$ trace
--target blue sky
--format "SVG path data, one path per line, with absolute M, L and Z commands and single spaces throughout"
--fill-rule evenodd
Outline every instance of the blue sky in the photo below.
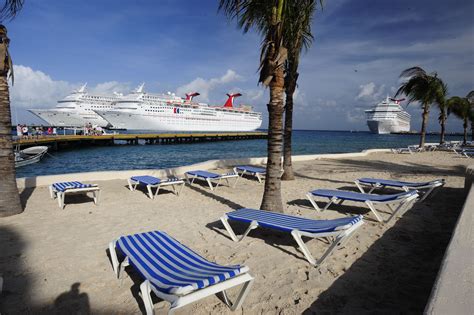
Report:
M 15 66 L 15 85 L 11 90 L 14 121 L 33 122 L 34 118 L 25 108 L 53 107 L 57 100 L 82 83 L 88 82 L 89 90 L 96 93 L 127 92 L 144 81 L 148 92 L 184 92 L 196 90 L 203 95 L 198 100 L 217 104 L 225 102 L 225 92 L 242 92 L 241 102 L 254 105 L 257 110 L 265 112 L 269 92 L 256 84 L 260 37 L 254 33 L 243 34 L 217 10 L 218 1 L 141 0 L 137 1 L 122 1 L 26 0 L 24 9 L 16 19 L 6 23 L 11 41 L 10 49 Z M 422 67 L 429 72 L 436 71 L 448 85 L 450 94 L 464 96 L 474 88 L 474 2 L 470 0 L 441 1 L 437 0 L 377 0 L 327 0 L 323 9 L 316 12 L 313 25 L 314 43 L 301 59 L 299 86 L 296 97 L 295 128 L 308 129 L 366 130 L 364 110 L 394 92 L 400 83 L 398 76 L 402 70 L 415 65 Z M 421 111 L 414 103 L 407 108 L 412 115 L 412 128 L 419 129 Z M 430 117 L 429 130 L 438 130 L 437 110 L 433 107 Z M 447 130 L 461 130 L 461 121 L 450 117 Z

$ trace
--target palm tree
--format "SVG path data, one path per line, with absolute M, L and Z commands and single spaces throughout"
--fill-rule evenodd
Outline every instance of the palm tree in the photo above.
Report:
M 281 195 L 281 182 L 280 178 L 283 138 L 284 82 L 284 64 L 287 58 L 287 50 L 283 44 L 283 27 L 289 1 L 281 0 L 220 0 L 219 8 L 231 19 L 237 19 L 238 26 L 247 32 L 254 27 L 263 37 L 261 50 L 259 83 L 270 88 L 270 100 L 267 106 L 269 114 L 266 178 L 263 198 L 260 208 L 272 211 L 283 212 L 283 205 Z
M 471 125 L 471 140 L 474 141 L 474 90 L 468 93 L 466 97 L 468 100 L 470 104 L 470 113 L 469 118 Z
M 300 55 L 303 49 L 308 49 L 312 42 L 313 38 L 311 31 L 311 23 L 313 14 L 316 8 L 316 0 L 290 0 L 288 17 L 285 21 L 284 30 L 284 45 L 288 50 L 288 58 L 285 64 L 285 91 L 286 95 L 285 110 L 284 141 L 283 156 L 284 154 L 282 180 L 294 180 L 294 176 L 291 157 L 292 153 L 291 145 L 292 135 L 293 105 L 293 96 L 297 86 L 299 61 Z M 320 4 L 322 5 L 322 0 L 320 0 Z
M 23 0 L 6 0 L 4 5 L 0 10 L 0 58 L 3 62 L 0 62 L 0 153 L 0 217 L 21 213 L 23 210 L 20 201 L 19 194 L 16 182 L 16 177 L 14 165 L 14 158 L 11 133 L 11 116 L 9 92 L 8 79 L 8 74 L 12 75 L 13 71 L 11 57 L 8 51 L 9 41 L 6 28 L 2 23 L 6 20 L 14 18 L 21 9 L 23 4 Z
M 446 101 L 447 91 L 447 86 L 443 81 L 439 86 L 439 88 L 436 99 L 436 103 L 440 110 L 440 113 L 438 119 L 439 122 L 441 127 L 440 138 L 440 144 L 443 144 L 445 141 L 446 126 L 446 122 L 448 115 L 448 105 Z
M 423 150 L 426 136 L 426 127 L 429 115 L 430 105 L 436 101 L 442 82 L 437 76 L 437 73 L 428 74 L 420 67 L 413 67 L 402 71 L 400 78 L 405 78 L 407 79 L 399 88 L 396 95 L 405 94 L 408 98 L 408 103 L 416 101 L 420 102 L 423 110 L 420 143 L 419 145 Z
M 467 97 L 462 98 L 457 96 L 454 96 L 447 100 L 448 106 L 448 110 L 454 114 L 454 115 L 463 120 L 463 131 L 464 129 L 463 138 L 463 145 L 467 145 L 467 133 L 468 123 L 470 115 L 470 109 L 471 105 Z

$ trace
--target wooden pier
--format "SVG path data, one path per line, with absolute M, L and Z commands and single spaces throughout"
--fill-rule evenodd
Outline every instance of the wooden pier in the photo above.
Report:
M 30 137 L 26 139 L 19 139 L 13 141 L 14 146 L 27 147 L 41 145 L 49 146 L 52 150 L 58 150 L 64 148 L 71 148 L 83 146 L 111 146 L 119 143 L 131 145 L 145 144 L 147 145 L 191 143 L 201 142 L 224 141 L 241 140 L 262 139 L 266 139 L 268 135 L 266 132 L 239 132 L 237 133 L 170 133 L 148 134 L 107 134 L 98 136 L 86 135 L 66 135 Z

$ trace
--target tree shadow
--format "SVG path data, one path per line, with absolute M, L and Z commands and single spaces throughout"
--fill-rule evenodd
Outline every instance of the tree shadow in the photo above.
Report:
M 429 297 L 443 257 L 462 207 L 464 194 L 462 189 L 448 188 L 442 188 L 437 196 L 409 210 L 389 229 L 377 240 L 370 247 L 357 261 L 325 291 L 320 294 L 310 307 L 305 310 L 303 314 L 334 313 L 422 313 Z
M 29 199 L 32 195 L 36 187 L 36 180 L 35 176 L 30 178 L 26 178 L 25 181 L 25 186 L 20 193 L 20 201 L 23 209 L 26 209 L 27 203 Z
M 245 207 L 221 196 L 219 196 L 213 193 L 208 189 L 202 188 L 193 184 L 194 185 L 187 185 L 187 187 L 200 193 L 207 197 L 208 197 L 228 206 L 229 207 L 235 210 L 240 209 Z

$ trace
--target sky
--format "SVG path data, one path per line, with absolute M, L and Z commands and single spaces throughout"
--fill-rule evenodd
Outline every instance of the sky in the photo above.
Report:
M 255 110 L 263 112 L 265 120 L 262 127 L 267 127 L 267 114 L 268 90 L 257 84 L 261 36 L 254 32 L 244 33 L 218 10 L 218 1 L 150 0 L 97 0 L 26 0 L 22 12 L 13 20 L 4 22 L 9 31 L 11 54 L 13 58 L 15 79 L 11 92 L 13 123 L 40 122 L 25 109 L 54 107 L 57 101 L 87 81 L 89 93 L 129 92 L 144 81 L 147 92 L 173 92 L 179 95 L 195 91 L 202 93 L 196 100 L 213 104 L 224 104 L 227 92 L 239 92 L 244 95 L 235 102 L 253 105 Z M 450 96 L 464 96 L 474 88 L 474 0 L 395 0 L 325 0 L 323 9 L 316 10 L 312 26 L 314 41 L 309 50 L 302 54 L 299 71 L 300 75 L 295 100 L 294 128 L 325 130 L 367 130 L 364 111 L 396 91 L 401 82 L 399 76 L 404 69 L 419 65 L 428 72 L 436 72 L 448 85 Z M 406 107 L 412 115 L 412 129 L 420 129 L 421 113 L 419 105 L 415 103 Z M 431 110 L 428 131 L 438 131 L 438 111 L 435 107 Z M 462 131 L 462 122 L 451 116 L 448 120 L 448 131 Z

